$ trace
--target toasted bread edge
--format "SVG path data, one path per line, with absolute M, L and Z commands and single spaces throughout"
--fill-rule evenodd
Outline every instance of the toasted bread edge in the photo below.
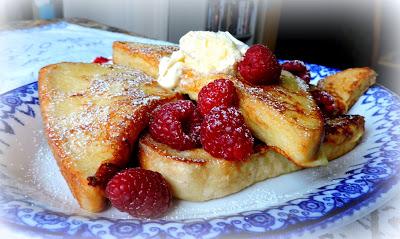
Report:
M 48 127 L 48 115 L 46 111 L 50 101 L 47 87 L 47 79 L 46 75 L 59 64 L 53 64 L 41 68 L 39 72 L 38 84 L 38 88 L 41 112 L 44 124 L 44 129 L 46 132 L 48 143 L 55 159 L 73 195 L 77 200 L 80 206 L 85 209 L 92 212 L 98 212 L 104 210 L 107 206 L 107 201 L 104 197 L 104 192 L 100 188 L 89 186 L 87 180 L 79 175 L 81 173 L 68 165 L 70 161 L 61 147 L 59 142 L 51 137 L 52 133 L 54 133 L 51 128 Z

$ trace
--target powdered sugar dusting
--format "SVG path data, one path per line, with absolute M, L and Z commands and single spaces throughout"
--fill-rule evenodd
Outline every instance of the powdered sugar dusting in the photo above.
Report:
M 178 51 L 179 50 L 179 46 L 157 45 L 152 45 L 136 43 L 125 43 L 128 47 L 131 52 L 134 53 L 139 53 L 153 57 L 157 59 L 159 59 L 163 57 L 164 56 L 172 54 L 174 51 Z
M 57 89 L 53 89 L 52 95 L 54 96 L 46 110 L 48 115 L 47 126 L 49 130 L 49 136 L 55 144 L 62 148 L 64 156 L 71 156 L 76 160 L 87 160 L 88 155 L 87 148 L 90 146 L 96 147 L 99 151 L 103 145 L 112 145 L 125 130 L 128 125 L 127 120 L 132 120 L 135 116 L 137 108 L 146 106 L 151 102 L 161 98 L 157 94 L 153 94 L 146 92 L 147 87 L 154 91 L 154 80 L 150 77 L 139 71 L 115 65 L 79 65 L 84 68 L 79 70 L 85 71 L 87 66 L 89 69 L 87 74 L 76 80 L 88 81 L 88 88 L 74 92 L 64 91 Z M 91 69 L 95 67 L 107 68 L 107 70 L 101 69 Z M 93 174 L 97 168 L 91 170 Z M 71 65 L 70 67 L 76 67 L 76 65 Z
M 33 130 L 33 139 L 34 145 L 37 150 L 33 156 L 32 160 L 27 161 L 25 174 L 23 174 L 23 181 L 28 184 L 35 185 L 35 190 L 37 193 L 36 197 L 40 197 L 45 201 L 52 207 L 60 209 L 70 210 L 73 208 L 79 208 L 58 168 L 57 164 L 47 144 L 45 136 L 43 137 L 44 133 L 42 129 Z

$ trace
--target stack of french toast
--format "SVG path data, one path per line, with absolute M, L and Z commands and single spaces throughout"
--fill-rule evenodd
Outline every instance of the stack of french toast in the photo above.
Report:
M 131 212 L 113 203 L 112 197 L 118 189 L 124 188 L 113 179 L 120 175 L 119 183 L 124 181 L 121 172 L 125 171 L 131 160 L 138 160 L 141 169 L 158 173 L 164 179 L 171 195 L 179 199 L 194 201 L 204 201 L 222 197 L 239 191 L 257 182 L 305 168 L 323 166 L 353 149 L 360 141 L 364 133 L 364 117 L 357 115 L 346 115 L 361 95 L 375 82 L 376 73 L 368 68 L 351 68 L 325 78 L 316 85 L 312 85 L 287 67 L 279 71 L 278 79 L 269 84 L 253 84 L 245 80 L 236 69 L 233 73 L 218 72 L 211 74 L 202 74 L 191 68 L 183 68 L 179 75 L 180 83 L 174 89 L 163 87 L 157 80 L 160 76 L 160 61 L 178 51 L 180 47 L 144 44 L 129 42 L 114 42 L 112 64 L 84 63 L 60 63 L 47 66 L 41 69 L 39 75 L 39 94 L 41 111 L 48 142 L 62 174 L 66 180 L 72 193 L 82 208 L 92 212 L 98 212 L 107 208 L 109 199 L 119 210 Z M 219 79 L 224 79 L 233 83 L 238 98 L 236 107 L 244 121 L 243 126 L 249 129 L 254 140 L 251 153 L 239 160 L 217 157 L 202 147 L 201 143 L 192 148 L 182 150 L 152 136 L 148 129 L 155 112 L 166 105 L 191 100 L 195 105 L 202 88 Z M 148 213 L 139 214 L 130 215 L 150 217 L 161 214 Z M 138 177 L 131 177 L 132 180 L 143 180 Z M 146 200 L 153 200 L 148 198 L 141 203 L 146 206 Z M 117 189 L 108 189 L 115 184 Z

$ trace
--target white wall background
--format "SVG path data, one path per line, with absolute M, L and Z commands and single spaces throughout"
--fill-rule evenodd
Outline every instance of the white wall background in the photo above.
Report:
M 206 20 L 207 0 L 84 0 L 64 0 L 64 17 L 75 17 L 86 18 L 112 26 L 121 28 L 152 38 L 176 42 L 182 34 L 191 29 L 204 29 Z
M 191 30 L 205 30 L 206 24 L 208 0 L 169 0 L 169 17 L 168 40 L 172 42 L 178 42 L 181 36 Z
M 109 25 L 131 31 L 153 38 L 166 40 L 167 36 L 168 16 L 168 1 L 164 0 L 84 0 L 64 0 L 64 17 L 74 17 L 85 18 Z
M 30 19 L 33 17 L 32 8 L 32 1 L 30 0 L 0 0 L 0 23 L 4 23 L 10 21 L 23 20 Z
M 63 11 L 62 15 L 66 18 L 84 18 L 140 34 L 147 37 L 174 42 L 178 42 L 179 38 L 188 31 L 193 30 L 204 30 L 206 26 L 207 8 L 208 0 L 0 0 L 0 23 L 16 20 L 27 20 L 35 18 L 35 10 L 32 14 L 32 5 L 34 1 L 49 2 L 57 1 L 62 5 Z

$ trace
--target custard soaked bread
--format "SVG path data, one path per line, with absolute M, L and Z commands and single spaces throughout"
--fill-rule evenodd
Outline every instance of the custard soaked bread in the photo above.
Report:
M 95 183 L 102 181 L 101 174 L 96 174 L 100 167 L 104 165 L 119 169 L 124 167 L 127 163 L 139 134 L 148 124 L 149 114 L 157 105 L 180 98 L 177 94 L 159 87 L 153 79 L 139 71 L 120 66 L 78 63 L 60 63 L 41 68 L 39 75 L 39 91 L 40 105 L 49 144 L 61 171 L 75 197 L 82 208 L 92 212 L 97 212 L 103 210 L 107 204 L 104 194 L 104 185 Z
M 201 148 L 181 151 L 172 148 L 156 141 L 148 134 L 147 134 L 139 140 L 139 156 L 141 167 L 161 173 L 171 185 L 172 192 L 175 197 L 186 200 L 195 201 L 204 201 L 225 196 L 239 191 L 248 186 L 260 181 L 295 171 L 302 169 L 286 158 L 276 150 L 276 148 L 263 145 L 256 146 L 255 151 L 249 158 L 243 161 L 231 161 L 215 158 Z M 322 144 L 322 150 L 329 160 L 334 159 L 346 153 L 356 146 L 364 132 L 364 120 L 362 116 L 342 116 L 333 120 L 327 120 L 326 125 L 327 133 Z

